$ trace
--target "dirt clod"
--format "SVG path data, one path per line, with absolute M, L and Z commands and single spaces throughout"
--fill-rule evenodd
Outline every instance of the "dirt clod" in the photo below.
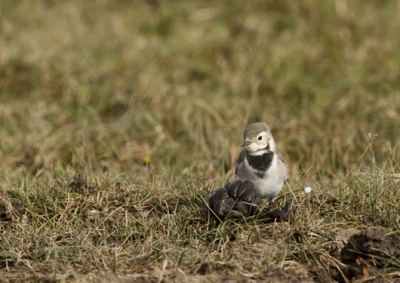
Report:
M 80 172 L 76 173 L 72 181 L 70 182 L 69 187 L 76 190 L 81 190 L 87 188 L 87 182 L 82 176 Z
M 228 218 L 233 219 L 243 219 L 241 218 L 254 215 L 258 215 L 260 219 L 267 222 L 274 221 L 285 221 L 293 219 L 296 209 L 291 202 L 287 202 L 282 210 L 280 210 L 273 204 L 266 208 L 262 209 L 260 206 L 261 201 L 254 187 L 254 184 L 249 181 L 242 182 L 242 181 L 238 180 L 225 184 L 225 186 L 218 189 L 211 194 L 208 199 L 208 205 L 211 209 L 214 216 L 221 220 Z
M 12 205 L 12 204 L 8 198 L 4 196 L 0 196 L 0 221 L 13 221 L 14 218 L 13 213 L 14 209 Z
M 375 262 L 380 265 L 386 265 L 390 259 L 397 258 L 400 256 L 400 235 L 396 234 L 390 234 L 389 230 L 385 228 L 376 226 L 366 228 L 360 232 L 351 236 L 347 244 L 342 250 L 341 254 L 344 262 L 355 262 L 358 258 L 369 259 L 374 259 Z
M 398 259 L 400 256 L 400 235 L 391 233 L 390 229 L 378 226 L 370 226 L 372 227 L 367 227 L 358 233 L 352 235 L 349 239 L 347 244 L 341 249 L 341 256 L 342 262 L 346 264 L 346 268 L 343 271 L 347 278 L 351 280 L 354 279 L 367 278 L 378 279 L 376 277 L 379 273 L 379 269 L 398 268 Z

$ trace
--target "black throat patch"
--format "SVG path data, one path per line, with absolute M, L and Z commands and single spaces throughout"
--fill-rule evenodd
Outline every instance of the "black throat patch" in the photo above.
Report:
M 271 165 L 272 163 L 274 152 L 270 151 L 261 155 L 253 155 L 247 154 L 246 157 L 248 163 L 251 167 L 257 171 L 255 174 L 259 177 L 262 178 L 264 177 L 265 173 Z

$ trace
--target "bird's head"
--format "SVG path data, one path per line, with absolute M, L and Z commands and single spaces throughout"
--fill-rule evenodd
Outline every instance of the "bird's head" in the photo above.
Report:
M 274 140 L 270 130 L 267 124 L 262 122 L 257 122 L 259 123 L 254 123 L 247 126 L 244 132 L 244 141 L 241 147 L 245 147 L 247 151 L 251 154 L 256 154 L 254 155 L 263 154 L 269 151 L 274 150 L 275 146 Z

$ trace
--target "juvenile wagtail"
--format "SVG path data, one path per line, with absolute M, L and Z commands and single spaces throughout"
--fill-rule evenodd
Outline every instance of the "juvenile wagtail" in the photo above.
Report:
M 271 132 L 267 124 L 262 122 L 259 122 L 248 125 L 244 132 L 244 142 L 242 145 L 244 148 L 240 154 L 237 161 L 235 175 L 235 180 L 245 181 L 247 180 L 252 182 L 260 198 L 267 198 L 272 203 L 274 198 L 281 190 L 286 179 L 288 179 L 288 170 L 284 162 L 282 154 L 278 150 Z

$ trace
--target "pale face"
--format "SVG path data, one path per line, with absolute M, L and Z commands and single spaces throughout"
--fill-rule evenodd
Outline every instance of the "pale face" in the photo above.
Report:
M 265 152 L 269 150 L 270 135 L 267 131 L 263 131 L 254 136 L 247 136 L 245 137 L 245 141 L 243 145 L 249 153 L 253 154 L 259 152 L 260 154 Z

